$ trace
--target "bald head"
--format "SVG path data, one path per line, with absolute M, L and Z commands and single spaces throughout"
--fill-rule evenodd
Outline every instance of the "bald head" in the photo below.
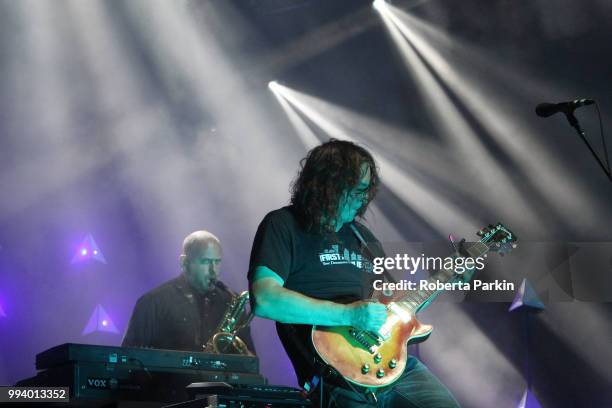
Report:
M 182 254 L 183 254 L 190 258 L 195 254 L 202 248 L 211 245 L 215 245 L 221 248 L 220 240 L 213 234 L 209 232 L 204 230 L 203 230 L 193 232 L 186 237 L 183 242 L 182 250 Z
M 220 270 L 220 265 L 222 257 L 222 250 L 220 242 L 218 238 L 210 232 L 201 230 L 191 233 L 184 239 L 183 244 L 182 253 L 180 259 L 181 268 L 184 274 L 192 288 L 200 292 L 205 292 L 209 290 L 213 282 L 217 280 Z

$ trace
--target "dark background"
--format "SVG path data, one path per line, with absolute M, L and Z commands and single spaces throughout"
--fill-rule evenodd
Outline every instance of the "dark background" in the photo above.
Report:
M 610 301 L 612 185 L 561 114 L 543 120 L 534 115 L 535 104 L 589 97 L 599 101 L 604 124 L 609 126 L 612 108 L 611 5 L 607 0 L 501 1 L 397 1 L 393 5 L 411 17 L 404 19 L 448 65 L 447 71 L 436 71 L 430 55 L 415 46 L 441 93 L 431 93 L 406 62 L 377 11 L 366 1 L 101 1 L 0 1 L 0 308 L 0 385 L 34 375 L 34 354 L 63 342 L 119 345 L 122 333 L 81 334 L 96 306 L 101 304 L 121 333 L 125 329 L 134 303 L 142 293 L 177 275 L 181 239 L 195 229 L 207 229 L 220 237 L 224 247 L 223 279 L 235 290 L 245 290 L 249 249 L 258 223 L 266 213 L 287 203 L 289 185 L 307 149 L 267 86 L 272 79 L 301 94 L 302 100 L 344 130 L 345 134 L 372 149 L 381 167 L 383 187 L 367 219 L 374 233 L 389 246 L 436 241 L 451 233 L 471 239 L 480 226 L 501 220 L 521 238 L 521 246 L 507 259 L 492 258 L 483 278 L 505 278 L 517 283 L 529 275 L 547 308 L 531 318 L 530 363 L 534 393 L 543 407 L 612 407 L 612 327 Z M 417 352 L 466 407 L 516 406 L 525 388 L 525 325 L 521 312 L 507 313 L 511 294 L 499 297 L 475 294 L 446 296 L 424 313 L 421 319 L 436 326 L 433 335 Z M 272 383 L 296 385 L 289 362 L 281 352 L 270 322 L 255 318 L 252 327 L 263 373 Z M 92 234 L 108 262 L 69 263 L 87 233 Z M 596 110 L 591 105 L 576 112 L 598 153 L 603 156 Z M 304 111 L 299 115 L 321 141 L 331 135 Z M 563 289 L 551 296 L 552 280 Z

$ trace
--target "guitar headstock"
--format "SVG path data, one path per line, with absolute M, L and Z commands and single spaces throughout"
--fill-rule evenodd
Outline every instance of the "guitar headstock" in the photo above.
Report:
M 488 226 L 481 229 L 477 234 L 481 238 L 480 242 L 488 247 L 489 251 L 496 252 L 502 256 L 510 252 L 517 247 L 517 237 L 513 232 L 501 223 L 498 223 L 494 225 L 489 224 Z

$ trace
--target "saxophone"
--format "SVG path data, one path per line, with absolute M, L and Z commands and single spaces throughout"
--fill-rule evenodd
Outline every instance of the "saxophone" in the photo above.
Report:
M 214 334 L 203 347 L 203 352 L 218 354 L 231 354 L 254 355 L 248 348 L 244 341 L 236 335 L 237 332 L 248 325 L 253 317 L 252 311 L 240 322 L 241 317 L 245 315 L 245 309 L 246 305 L 249 301 L 249 291 L 243 291 L 238 295 L 234 295 L 223 317 Z

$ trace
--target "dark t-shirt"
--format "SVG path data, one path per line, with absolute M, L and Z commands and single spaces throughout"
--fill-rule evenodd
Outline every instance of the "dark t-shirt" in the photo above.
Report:
M 136 304 L 121 346 L 144 347 L 191 351 L 202 351 L 202 347 L 214 333 L 225 313 L 232 298 L 231 294 L 220 281 L 204 295 L 192 290 L 182 274 L 143 295 Z M 255 351 L 248 327 L 238 332 L 238 336 L 246 343 L 250 350 Z
M 362 224 L 356 222 L 352 223 L 367 244 L 367 250 L 349 224 L 345 224 L 337 233 L 315 233 L 305 231 L 298 222 L 292 207 L 285 207 L 268 213 L 259 226 L 255 237 L 250 260 L 249 281 L 252 282 L 255 268 L 259 266 L 267 267 L 279 275 L 284 281 L 284 287 L 313 298 L 338 301 L 344 303 L 356 300 L 369 298 L 372 291 L 372 281 L 379 276 L 372 273 L 372 257 L 384 256 L 381 245 L 369 230 Z M 314 356 L 309 340 L 310 326 L 300 325 L 286 325 L 277 323 L 278 334 L 293 364 L 301 384 L 315 374 Z

